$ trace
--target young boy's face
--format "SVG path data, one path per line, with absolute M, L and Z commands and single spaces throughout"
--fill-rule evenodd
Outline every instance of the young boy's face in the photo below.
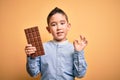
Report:
M 48 29 L 49 33 L 51 33 L 54 39 L 55 40 L 61 42 L 66 40 L 67 32 L 69 31 L 70 27 L 70 25 L 67 21 L 65 17 L 65 15 L 58 13 L 55 14 L 50 18 L 48 28 L 47 26 L 47 31 Z

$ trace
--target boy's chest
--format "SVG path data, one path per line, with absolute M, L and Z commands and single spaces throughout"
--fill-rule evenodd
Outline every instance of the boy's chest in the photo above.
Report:
M 50 64 L 51 65 L 52 63 L 53 66 L 60 65 L 64 65 L 68 64 L 72 65 L 73 63 L 72 64 L 73 60 L 73 50 L 69 49 L 65 49 L 64 47 L 57 47 L 53 49 L 50 48 L 45 50 L 45 55 L 41 57 L 41 61 L 42 65 Z

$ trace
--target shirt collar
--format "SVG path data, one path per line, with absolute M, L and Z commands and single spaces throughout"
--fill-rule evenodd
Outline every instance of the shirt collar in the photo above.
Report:
M 58 42 L 54 40 L 52 40 L 53 43 L 57 45 L 64 45 L 68 43 L 68 40 L 66 40 L 62 42 Z

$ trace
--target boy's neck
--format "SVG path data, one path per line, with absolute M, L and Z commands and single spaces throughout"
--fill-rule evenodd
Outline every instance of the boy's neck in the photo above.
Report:
M 67 39 L 63 41 L 52 40 L 54 41 L 52 42 L 58 45 L 64 45 L 69 42 L 68 41 Z
M 58 43 L 61 43 L 69 40 L 66 39 L 64 40 L 56 40 L 54 39 L 52 40 Z

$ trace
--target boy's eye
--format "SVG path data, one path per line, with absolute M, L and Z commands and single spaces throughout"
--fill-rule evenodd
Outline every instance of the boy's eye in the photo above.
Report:
M 61 25 L 64 25 L 65 23 L 66 22 L 61 22 Z
M 56 23 L 52 23 L 51 26 L 56 26 Z

